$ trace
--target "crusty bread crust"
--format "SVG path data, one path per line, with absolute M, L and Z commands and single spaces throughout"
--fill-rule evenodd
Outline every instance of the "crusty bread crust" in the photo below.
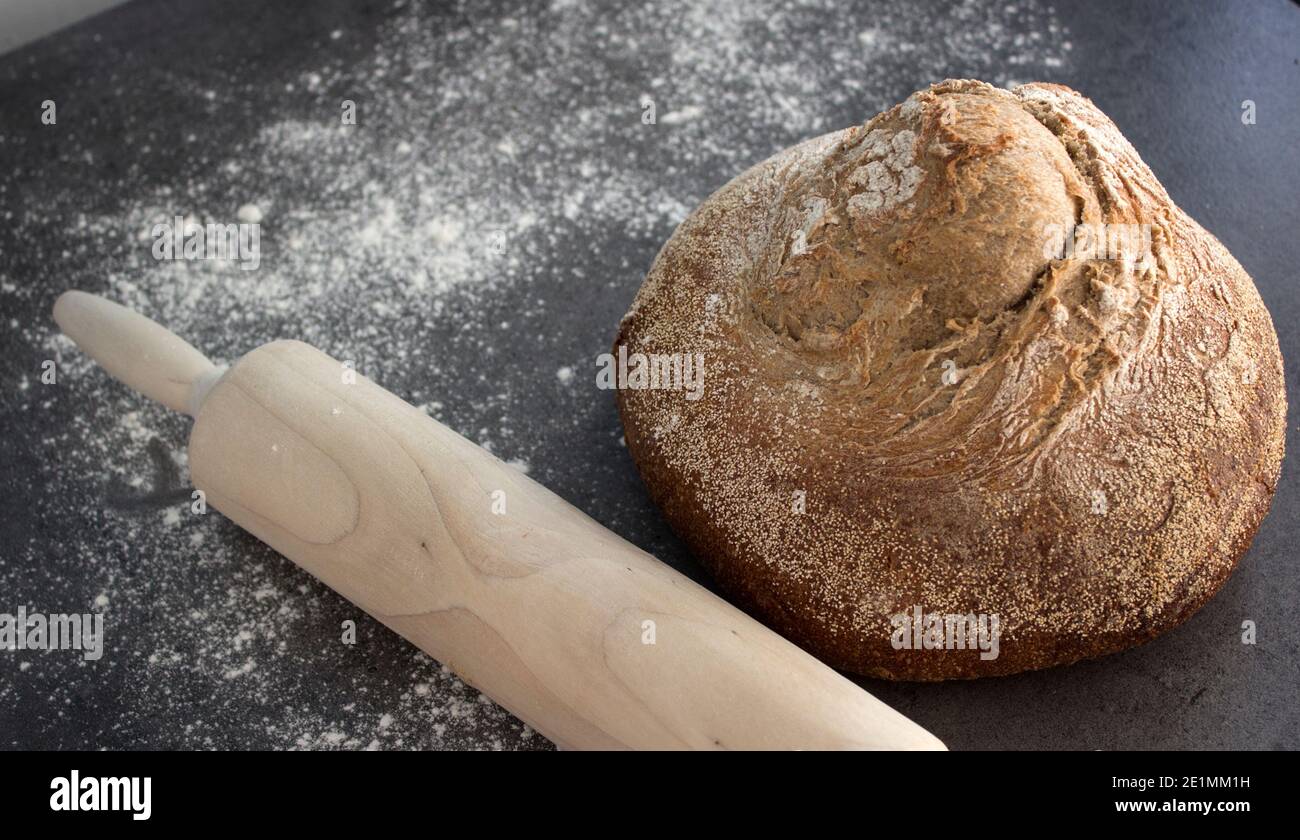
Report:
M 1007 92 L 976 81 L 950 79 L 859 126 L 806 142 L 746 171 L 701 205 L 662 249 L 616 338 L 630 352 L 704 355 L 703 398 L 675 390 L 623 389 L 617 392 L 629 450 L 669 522 L 737 603 L 833 666 L 887 679 L 936 680 L 1014 673 L 1107 654 L 1148 640 L 1184 621 L 1219 589 L 1243 554 L 1271 503 L 1283 455 L 1285 404 L 1282 361 L 1271 320 L 1249 276 L 1220 243 L 1177 208 L 1113 123 L 1084 97 L 1066 87 L 1032 83 Z M 890 616 L 919 607 L 931 614 L 995 614 L 1000 622 L 1000 655 L 987 661 L 977 651 L 894 649 Z M 1049 224 L 1149 225 L 1150 261 L 1130 248 L 1106 259 L 1049 259 L 1043 250 Z

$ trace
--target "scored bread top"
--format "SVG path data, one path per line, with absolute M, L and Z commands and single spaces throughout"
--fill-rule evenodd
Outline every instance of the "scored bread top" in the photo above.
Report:
M 1268 509 L 1282 459 L 1285 409 L 1281 359 L 1271 320 L 1247 274 L 1220 243 L 1179 210 L 1115 125 L 1088 100 L 1066 87 L 1032 83 L 1007 92 L 977 81 L 951 80 L 933 86 L 857 127 L 803 143 L 745 172 L 701 205 L 664 246 L 615 340 L 633 354 L 702 354 L 702 398 L 677 390 L 627 388 L 617 392 L 629 448 L 664 515 L 734 599 L 836 667 L 895 679 L 940 679 L 1010 673 L 1108 653 L 1149 639 L 1189 617 L 1226 580 Z M 962 651 L 894 649 L 891 616 L 917 608 L 933 614 L 996 614 L 1001 635 L 997 660 Z M 1102 253 L 1052 254 L 1060 235 L 1083 229 L 1118 235 Z

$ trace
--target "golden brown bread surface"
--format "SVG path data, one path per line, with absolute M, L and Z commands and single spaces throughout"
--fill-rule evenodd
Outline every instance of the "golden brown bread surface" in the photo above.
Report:
M 1066 87 L 1033 83 L 1008 92 L 975 81 L 945 81 L 859 126 L 801 144 L 739 175 L 687 218 L 659 255 L 615 341 L 631 352 L 704 356 L 702 399 L 678 390 L 620 389 L 618 399 L 630 452 L 670 523 L 735 601 L 836 667 L 890 679 L 932 680 L 1012 673 L 1107 654 L 1148 640 L 1185 620 L 1225 582 L 1268 510 L 1282 460 L 1285 410 L 1282 364 L 1273 325 L 1249 276 L 1218 241 L 1180 211 L 1119 131 L 1090 101 Z M 927 614 L 996 614 L 1001 634 L 997 659 L 982 659 L 975 650 L 897 649 L 891 617 L 919 607 Z M 1106 253 L 1051 260 L 1044 248 L 1053 231 L 1074 224 L 1150 232 L 1149 248 L 1130 241 Z

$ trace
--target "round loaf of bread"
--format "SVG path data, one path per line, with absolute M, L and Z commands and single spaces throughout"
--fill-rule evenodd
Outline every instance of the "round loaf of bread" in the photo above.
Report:
M 684 222 L 661 251 L 620 330 L 618 399 L 630 452 L 668 521 L 736 602 L 835 667 L 890 679 L 934 680 L 1014 673 L 1104 655 L 1148 640 L 1184 621 L 1225 583 L 1271 504 L 1283 454 L 1285 401 L 1277 334 L 1249 276 L 1221 244 L 1179 209 L 1112 122 L 1084 97 L 1063 86 L 1030 83 L 1008 92 L 977 81 L 945 81 L 856 127 L 803 143 L 748 170 L 711 197 Z

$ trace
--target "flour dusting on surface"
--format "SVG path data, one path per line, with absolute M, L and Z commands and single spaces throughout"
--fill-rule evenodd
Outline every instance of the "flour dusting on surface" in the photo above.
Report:
M 62 246 L 14 260 L 0 253 L 2 321 L 60 367 L 58 388 L 38 387 L 34 367 L 4 381 L 3 411 L 38 424 L 31 481 L 43 484 L 34 537 L 0 557 L 0 591 L 37 609 L 104 611 L 108 649 L 98 665 L 67 657 L 0 654 L 0 700 L 49 695 L 40 742 L 64 746 L 263 747 L 291 749 L 540 748 L 546 740 L 216 513 L 193 515 L 184 446 L 189 422 L 113 383 L 52 329 L 46 315 L 54 290 L 69 284 L 101 293 L 158 320 L 222 363 L 274 338 L 299 338 L 337 357 L 632 537 L 646 501 L 631 482 L 627 498 L 606 498 L 587 487 L 593 476 L 630 469 L 609 394 L 595 390 L 591 374 L 657 249 L 689 211 L 738 172 L 796 141 L 862 121 L 928 82 L 963 75 L 1005 85 L 1038 77 L 1069 59 L 1069 41 L 1054 12 L 1015 2 L 946 4 L 944 14 L 900 0 L 859 12 L 825 0 L 806 4 L 696 1 L 605 10 L 582 1 L 511 5 L 497 14 L 393 4 L 365 29 L 331 25 L 273 72 L 249 62 L 221 79 L 180 74 L 169 82 L 221 122 L 250 121 L 238 140 L 216 154 L 181 151 L 175 177 L 149 176 L 153 168 L 96 169 L 81 191 L 40 193 L 41 168 L 62 165 L 53 158 L 0 171 L 0 198 L 9 244 L 46 241 L 55 230 Z M 180 215 L 187 225 L 260 223 L 261 265 L 250 272 L 229 261 L 159 262 L 151 256 L 152 230 Z M 865 201 L 905 200 L 910 183 L 904 143 L 881 148 L 880 168 L 862 184 Z M 132 155 L 163 154 L 159 111 L 122 105 Z M 19 160 L 35 159 L 30 138 L 5 132 L 0 147 Z M 117 75 L 79 82 L 108 98 L 130 95 Z M 105 152 L 81 146 L 71 130 L 62 155 L 94 163 Z M 85 730 L 75 722 L 87 703 L 110 725 Z M 356 126 L 340 124 L 343 99 L 356 103 Z M 357 622 L 357 645 L 342 642 L 345 621 Z M 643 122 L 645 100 L 653 100 L 658 120 Z M 34 69 L 0 64 L 17 79 Z

